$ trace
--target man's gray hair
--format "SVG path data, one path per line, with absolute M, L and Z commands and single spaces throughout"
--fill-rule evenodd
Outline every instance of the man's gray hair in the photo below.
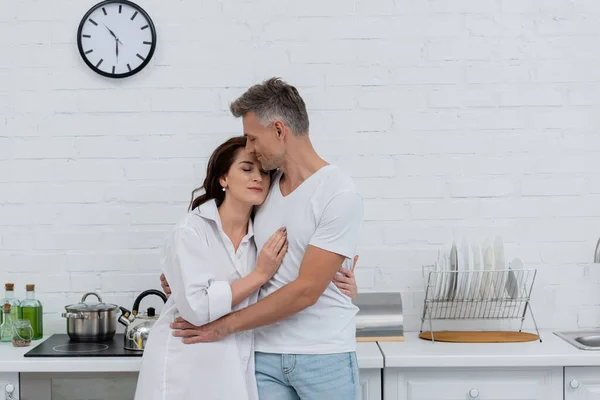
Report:
M 266 126 L 276 120 L 281 120 L 297 136 L 308 134 L 309 128 L 309 119 L 305 104 L 297 89 L 293 86 L 288 84 L 279 78 L 274 77 L 264 81 L 251 87 L 237 99 L 230 104 L 230 111 L 236 117 L 242 117 L 250 112 L 255 113 L 262 125 Z

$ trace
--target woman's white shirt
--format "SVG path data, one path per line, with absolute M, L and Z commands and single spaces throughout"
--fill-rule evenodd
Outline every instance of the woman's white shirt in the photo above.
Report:
M 256 247 L 254 243 L 252 221 L 249 222 L 248 231 L 236 251 L 231 241 L 223 231 L 215 201 L 211 200 L 186 215 L 172 232 L 166 245 L 162 264 L 164 273 L 172 292 L 149 336 L 144 353 L 137 386 L 135 400 L 163 400 L 175 398 L 181 400 L 231 400 L 258 400 L 254 370 L 253 331 L 247 331 L 234 334 L 218 342 L 187 345 L 178 338 L 173 336 L 169 324 L 179 316 L 195 325 L 202 325 L 216 320 L 232 311 L 247 307 L 257 301 L 258 291 L 233 308 L 230 284 L 253 271 L 256 261 Z

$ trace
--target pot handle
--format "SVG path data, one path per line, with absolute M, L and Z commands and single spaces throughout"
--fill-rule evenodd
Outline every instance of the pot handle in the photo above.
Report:
M 89 316 L 85 314 L 79 313 L 73 313 L 67 312 L 69 313 L 62 313 L 61 316 L 65 318 L 82 319 L 89 319 Z
M 85 293 L 82 298 L 81 303 L 85 303 L 86 298 L 90 295 L 91 295 L 95 296 L 98 299 L 99 303 L 103 303 L 102 299 L 100 295 L 94 292 L 87 292 L 89 293 Z
M 142 299 L 147 296 L 153 294 L 158 296 L 162 299 L 165 304 L 167 301 L 166 295 L 162 292 L 158 290 L 153 289 L 149 289 L 141 293 L 136 299 L 133 306 L 132 311 L 133 315 L 136 317 L 139 311 L 139 306 Z

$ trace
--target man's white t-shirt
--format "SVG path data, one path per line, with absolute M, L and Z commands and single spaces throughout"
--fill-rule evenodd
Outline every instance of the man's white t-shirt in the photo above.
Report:
M 313 174 L 291 193 L 284 197 L 280 189 L 281 171 L 275 175 L 267 198 L 257 211 L 254 221 L 254 233 L 258 252 L 274 232 L 282 226 L 286 226 L 289 244 L 287 253 L 274 277 L 261 288 L 259 295 L 260 300 L 297 278 L 304 254 L 309 245 L 345 256 L 344 267 L 351 269 L 356 252 L 363 215 L 363 202 L 350 177 L 333 165 L 326 165 Z M 260 352 L 302 354 L 328 354 L 355 351 L 356 346 L 355 329 L 355 316 L 358 310 L 349 297 L 344 294 L 331 282 L 317 303 L 284 320 L 255 330 L 255 350 Z

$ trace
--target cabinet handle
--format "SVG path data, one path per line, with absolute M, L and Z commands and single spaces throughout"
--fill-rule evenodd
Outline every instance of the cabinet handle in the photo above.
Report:
M 570 387 L 574 389 L 577 389 L 580 385 L 579 381 L 575 380 L 577 379 L 572 379 L 570 382 Z
M 470 397 L 473 398 L 477 398 L 479 395 L 479 391 L 476 389 L 471 389 L 469 392 Z
M 8 400 L 17 400 L 13 395 L 15 391 L 15 386 L 9 383 L 5 387 L 5 399 Z

